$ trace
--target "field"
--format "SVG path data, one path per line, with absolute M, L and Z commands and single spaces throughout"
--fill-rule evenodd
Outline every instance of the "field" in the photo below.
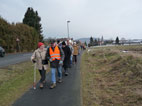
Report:
M 22 63 L 18 63 L 20 64 L 13 65 L 3 68 L 0 69 L 0 106 L 9 106 L 16 100 L 26 91 L 30 88 L 32 87 L 33 83 L 33 67 L 34 67 L 32 63 L 30 62 L 24 62 Z M 39 79 L 39 74 L 37 70 L 37 79 Z
M 124 46 L 104 47 L 95 47 L 90 49 L 85 52 L 84 53 L 82 57 L 81 69 L 82 83 L 82 96 L 83 106 L 141 106 L 142 102 L 142 45 L 137 45 L 139 46 Z

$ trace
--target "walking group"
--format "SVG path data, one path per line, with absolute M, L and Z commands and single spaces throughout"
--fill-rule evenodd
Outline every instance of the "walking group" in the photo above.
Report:
M 50 45 L 51 46 L 45 47 L 44 43 L 40 42 L 38 44 L 38 49 L 35 50 L 31 57 L 32 62 L 36 64 L 36 67 L 39 71 L 41 77 L 40 80 L 40 88 L 42 89 L 44 87 L 44 83 L 46 83 L 46 71 L 48 68 L 48 63 L 50 63 L 51 78 L 51 82 L 50 89 L 52 89 L 56 87 L 56 82 L 61 83 L 63 81 L 62 78 L 63 75 L 68 76 L 68 69 L 72 67 L 72 64 L 76 64 L 77 62 L 77 56 L 79 53 L 79 48 L 75 42 L 72 44 L 69 40 L 61 42 L 59 41 L 51 40 Z M 56 74 L 57 72 L 57 77 L 59 78 L 56 78 Z

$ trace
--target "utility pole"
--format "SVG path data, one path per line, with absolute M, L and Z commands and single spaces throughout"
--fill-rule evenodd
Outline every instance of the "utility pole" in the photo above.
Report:
M 69 40 L 69 25 L 70 21 L 67 21 L 67 28 L 68 38 Z

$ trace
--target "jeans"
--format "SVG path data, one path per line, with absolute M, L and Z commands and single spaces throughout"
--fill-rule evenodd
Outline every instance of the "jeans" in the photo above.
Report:
M 43 67 L 42 70 L 39 70 L 40 76 L 41 76 L 40 83 L 44 83 L 42 82 L 45 81 L 46 75 L 46 69 L 45 71 Z
M 70 59 L 70 63 L 72 66 L 72 61 L 73 57 L 71 54 Z
M 57 68 L 58 76 L 61 80 L 62 78 L 62 66 L 61 65 Z
M 57 69 L 58 73 L 58 76 L 61 80 L 62 76 L 62 66 L 57 67 L 59 68 L 52 68 L 51 69 L 51 79 L 52 83 L 56 83 L 56 69 Z

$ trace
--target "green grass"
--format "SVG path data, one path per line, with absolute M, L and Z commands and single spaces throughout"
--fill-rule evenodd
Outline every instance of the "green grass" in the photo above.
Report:
M 82 92 L 83 106 L 141 106 L 142 102 L 142 59 L 140 54 L 142 49 L 142 46 L 115 46 L 117 47 L 113 47 L 97 48 L 93 49 L 89 52 L 86 52 L 83 54 L 81 66 L 82 84 Z M 128 50 L 131 52 L 126 53 L 120 52 L 124 50 Z
M 32 87 L 33 83 L 33 67 L 34 67 L 32 63 L 30 62 L 23 62 L 25 63 L 21 63 L 19 64 L 13 65 L 3 68 L 0 69 L 0 106 L 9 106 L 16 100 L 26 91 L 31 87 Z M 37 70 L 37 79 L 39 79 L 39 74 Z

